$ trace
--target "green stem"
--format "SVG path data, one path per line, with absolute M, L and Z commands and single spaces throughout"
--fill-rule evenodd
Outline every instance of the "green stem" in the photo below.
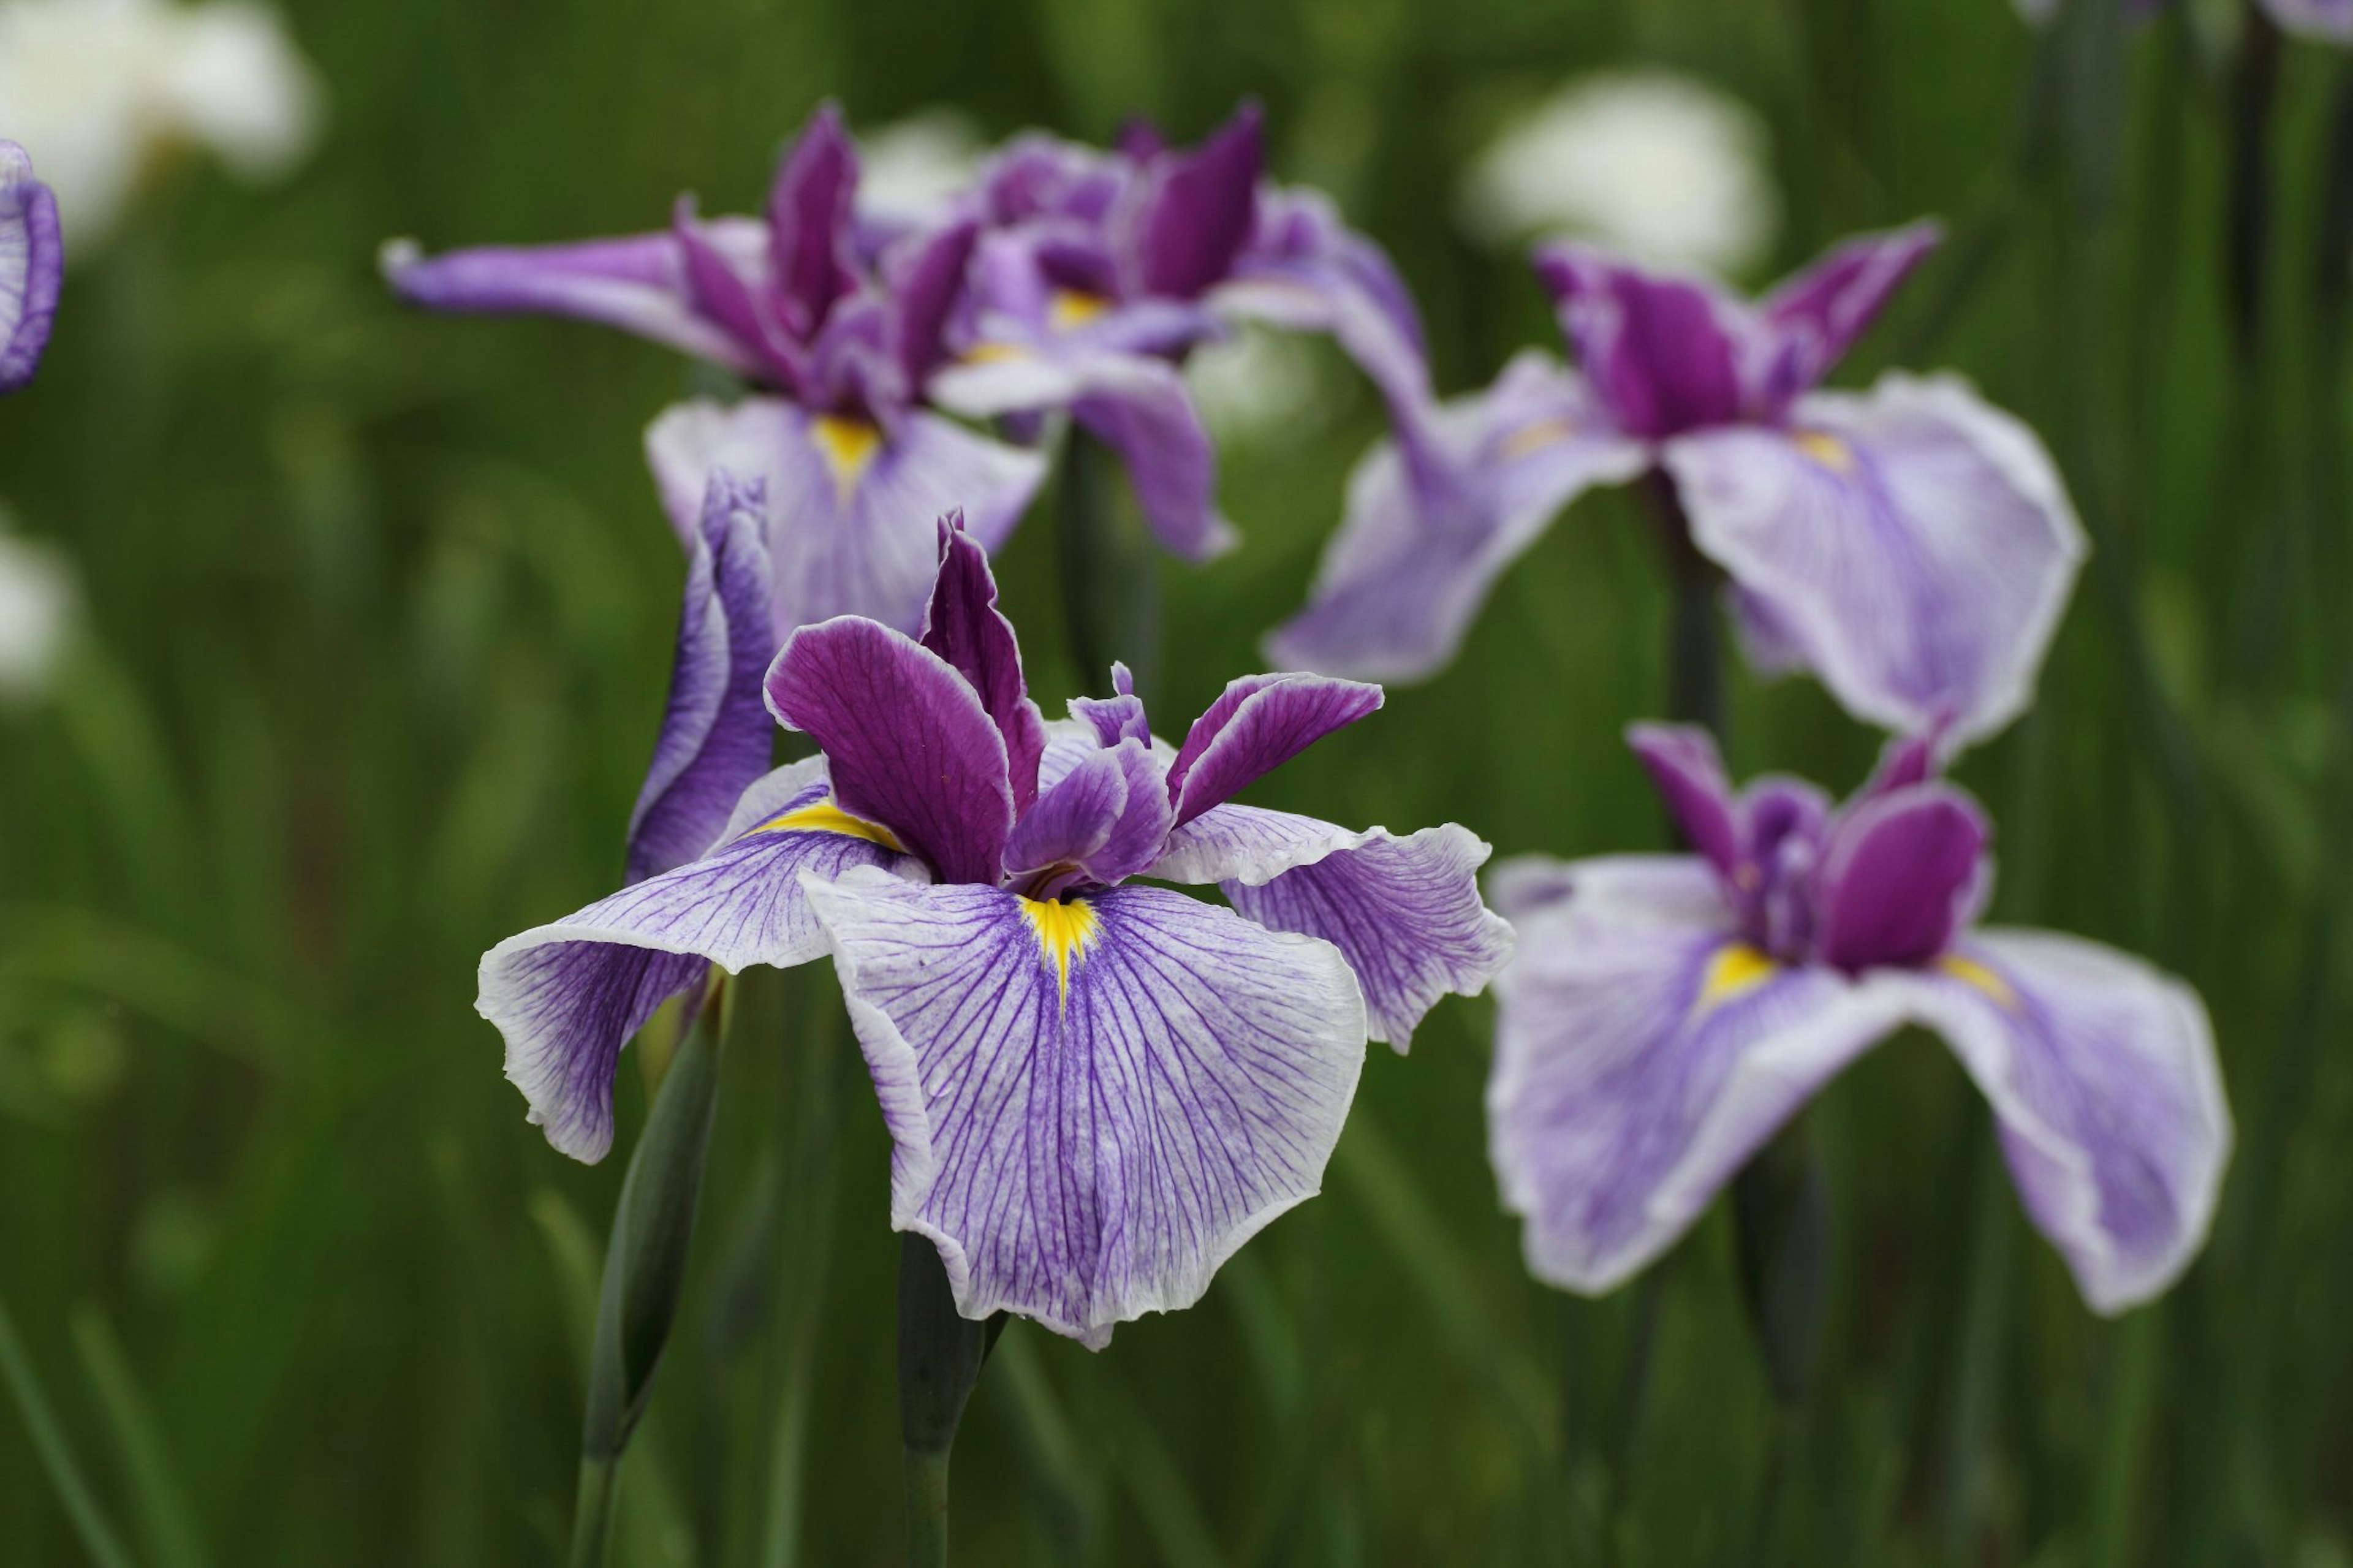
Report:
M 950 1282 L 933 1242 L 922 1236 L 904 1232 L 901 1237 L 898 1315 L 899 1400 L 905 1463 L 909 1563 L 912 1568 L 941 1568 L 946 1562 L 949 1458 L 965 1405 L 1004 1320 L 1002 1313 L 984 1322 L 965 1319 L 958 1311 Z
M 584 1455 L 580 1467 L 570 1559 L 571 1568 L 603 1568 L 608 1558 L 618 1489 L 619 1455 L 598 1458 Z
M 904 1465 L 908 1568 L 945 1568 L 948 1559 L 949 1452 L 912 1449 L 905 1449 Z
M 0 1303 L 0 1370 L 14 1394 L 37 1454 L 89 1556 L 101 1568 L 131 1568 L 131 1559 L 103 1513 L 44 1394 L 5 1303 Z
M 1095 689 L 1113 660 L 1124 661 L 1147 700 L 1156 689 L 1160 622 L 1156 550 L 1137 508 L 1122 493 L 1116 454 L 1074 425 L 1065 443 L 1057 503 L 1060 579 L 1069 654 L 1082 689 Z

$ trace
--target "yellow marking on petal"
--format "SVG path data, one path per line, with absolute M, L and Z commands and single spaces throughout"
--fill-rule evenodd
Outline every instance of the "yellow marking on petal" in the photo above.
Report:
M 1696 1010 L 1706 1010 L 1719 1005 L 1749 990 L 1771 976 L 1778 967 L 1771 958 L 1747 943 L 1736 942 L 1720 948 L 1709 962 L 1697 999 Z
M 831 472 L 839 499 L 846 501 L 872 461 L 881 443 L 881 433 L 873 423 L 860 418 L 834 415 L 818 416 L 811 427 L 811 440 Z
M 1050 298 L 1048 310 L 1049 326 L 1056 332 L 1065 332 L 1082 326 L 1109 309 L 1109 300 L 1101 295 L 1077 289 L 1055 289 Z
M 2000 975 L 1981 963 L 1962 956 L 1948 954 L 1939 960 L 1937 966 L 1944 973 L 1979 992 L 2006 1010 L 2015 1010 L 2020 1001 L 2014 990 Z
M 906 853 L 902 845 L 886 826 L 849 815 L 828 799 L 786 812 L 750 830 L 755 833 L 802 831 L 831 833 L 868 840 L 897 853 Z
M 1840 475 L 1852 474 L 1857 464 L 1852 447 L 1840 437 L 1820 431 L 1800 431 L 1794 437 L 1796 445 L 1808 458 Z
M 1570 438 L 1577 434 L 1578 427 L 1575 421 L 1567 417 L 1556 416 L 1538 420 L 1516 431 L 1503 443 L 1499 455 L 1504 460 L 1515 460 Z
M 961 355 L 962 362 L 968 364 L 983 364 L 1018 360 L 1029 357 L 1029 351 L 1022 345 L 1002 342 L 986 341 L 973 345 Z
M 1057 975 L 1060 1004 L 1067 1005 L 1070 972 L 1074 962 L 1082 957 L 1085 947 L 1099 929 L 1097 918 L 1090 905 L 1082 900 L 1039 900 L 1020 897 L 1018 901 L 1039 941 L 1043 957 L 1053 966 Z

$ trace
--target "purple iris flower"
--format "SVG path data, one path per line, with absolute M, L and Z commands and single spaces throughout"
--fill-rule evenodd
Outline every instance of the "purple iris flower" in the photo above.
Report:
M 701 218 L 682 197 L 666 232 L 551 247 L 470 248 L 427 259 L 405 241 L 386 247 L 385 273 L 404 300 L 435 310 L 479 313 L 549 312 L 611 324 L 730 368 L 765 390 L 730 405 L 701 398 L 669 408 L 647 431 L 647 450 L 663 503 L 684 544 L 692 545 L 711 470 L 763 480 L 771 510 L 772 607 L 777 635 L 842 613 L 867 616 L 904 629 L 919 624 L 934 560 L 929 520 L 961 503 L 976 535 L 993 547 L 1010 532 L 1044 476 L 1042 456 L 980 436 L 928 408 L 933 379 L 944 362 L 944 329 L 956 303 L 978 229 L 973 220 L 887 235 L 855 221 L 856 153 L 835 107 L 820 108 L 783 158 L 763 217 Z
M 1991 1103 L 2010 1172 L 2028 1215 L 2061 1251 L 2093 1309 L 2115 1313 L 2158 1293 L 2183 1269 L 2204 1238 L 2232 1136 L 2206 1015 L 2195 993 L 2125 953 L 2055 932 L 1976 928 L 1989 883 L 1987 821 L 1970 797 L 1934 777 L 1929 741 L 1900 742 L 1858 796 L 1836 809 L 1810 784 L 1768 776 L 1735 795 L 1704 731 L 1637 726 L 1630 738 L 1694 855 L 1610 857 L 1566 864 L 1532 857 L 1497 867 L 1489 891 L 1520 932 L 1518 955 L 1497 980 L 1498 1044 L 1488 1094 L 1492 1151 L 1506 1206 L 1526 1217 L 1525 1256 L 1539 1278 L 1587 1293 L 1613 1288 L 1667 1249 L 1772 1133 L 1852 1059 L 1905 1024 L 1941 1033 Z
M 21 145 L 0 139 L 0 394 L 16 391 L 32 380 L 49 336 L 62 279 L 63 250 L 57 205 L 49 188 L 34 179 L 30 160 Z
M 1852 712 L 1897 731 L 1941 727 L 1956 744 L 1996 731 L 2022 710 L 2085 546 L 2051 459 L 2030 431 L 1953 378 L 1891 374 L 1863 395 L 1816 388 L 1937 238 L 1926 225 L 1844 244 L 1755 304 L 1701 279 L 1650 271 L 1572 243 L 1541 247 L 1536 264 L 1582 369 L 1575 373 L 1532 351 L 1514 360 L 1485 392 L 1408 414 L 1359 468 L 1307 608 L 1268 639 L 1278 660 L 1365 678 L 1419 679 L 1449 662 L 1493 582 L 1562 508 L 1590 485 L 1624 482 L 1655 467 L 1671 481 L 1697 548 L 1724 569 L 1751 661 L 1765 672 L 1809 667 Z
M 1113 698 L 1073 701 L 1071 721 L 1049 724 L 1027 694 L 1018 645 L 976 538 L 944 522 L 937 576 L 918 640 L 865 617 L 842 616 L 794 633 L 765 674 L 767 707 L 824 753 L 765 774 L 744 792 L 705 855 L 498 946 L 483 958 L 479 1008 L 506 1037 L 508 1072 L 557 1149 L 589 1161 L 608 1150 L 617 1053 L 656 1008 L 719 967 L 799 964 L 830 952 L 893 1139 L 892 1224 L 934 1241 L 965 1316 L 1013 1310 L 1097 1347 L 1121 1321 L 1196 1300 L 1220 1262 L 1272 1216 L 1314 1193 L 1353 1096 L 1367 1037 L 1402 1048 L 1440 994 L 1477 993 L 1510 955 L 1511 929 L 1481 904 L 1475 879 L 1489 847 L 1454 824 L 1400 837 L 1233 803 L 1234 794 L 1318 739 L 1377 709 L 1379 689 L 1312 675 L 1262 675 L 1234 681 L 1174 748 L 1155 738 L 1122 670 Z M 1230 909 L 1131 880 L 1221 884 Z
M 1326 198 L 1265 183 L 1261 113 L 1249 104 L 1196 149 L 1171 149 L 1140 128 L 1117 151 L 1101 152 L 1037 134 L 1016 139 L 990 163 L 967 205 L 984 228 L 972 266 L 971 290 L 952 330 L 958 362 L 935 383 L 942 405 L 978 416 L 1062 411 L 1121 455 L 1148 522 L 1164 546 L 1186 559 L 1204 560 L 1232 543 L 1232 531 L 1215 507 L 1215 453 L 1177 369 L 1187 351 L 1242 320 L 1333 334 L 1392 399 L 1425 387 L 1424 346 L 1418 314 L 1388 260 L 1370 241 L 1345 227 Z

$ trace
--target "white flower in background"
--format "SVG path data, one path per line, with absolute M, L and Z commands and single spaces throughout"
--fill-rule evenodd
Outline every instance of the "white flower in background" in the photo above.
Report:
M 972 123 L 952 109 L 936 108 L 858 136 L 860 176 L 857 205 L 868 216 L 893 225 L 919 224 L 935 216 L 968 184 L 986 150 Z
M 1778 227 L 1778 201 L 1766 169 L 1767 136 L 1760 119 L 1746 106 L 1696 80 L 1667 72 L 1594 76 L 1570 85 L 1504 129 L 1473 163 L 1460 192 L 1459 215 L 1465 228 L 1480 240 L 1504 247 L 1542 235 L 1577 234 L 1651 264 L 1736 274 L 1762 258 Z
M 30 700 L 41 697 L 51 686 L 73 616 L 77 597 L 73 575 L 65 559 L 54 549 L 0 532 L 0 700 Z
M 310 149 L 319 122 L 322 89 L 273 11 L 239 0 L 182 6 L 168 0 L 0 0 L 0 132 L 24 145 L 58 198 L 70 258 L 103 236 L 118 219 L 154 153 L 173 143 L 194 144 L 214 153 L 240 178 L 259 182 L 282 174 Z
M 1228 337 L 1194 350 L 1183 371 L 1188 391 L 1208 428 L 1219 443 L 1250 444 L 1280 432 L 1305 434 L 1319 423 L 1318 369 L 1314 350 L 1300 338 L 1245 325 Z

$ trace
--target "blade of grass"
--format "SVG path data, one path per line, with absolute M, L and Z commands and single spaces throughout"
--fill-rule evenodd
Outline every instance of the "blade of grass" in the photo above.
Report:
M 149 1562 L 158 1568 L 202 1568 L 206 1559 L 198 1531 L 164 1438 L 125 1351 L 100 1304 L 90 1300 L 74 1310 L 70 1324 L 75 1342 L 114 1437 Z
M 5 1301 L 0 1301 L 0 1376 L 4 1374 L 42 1463 L 90 1558 L 101 1568 L 132 1568 L 132 1560 L 121 1545 L 121 1537 L 101 1508 L 41 1387 Z

